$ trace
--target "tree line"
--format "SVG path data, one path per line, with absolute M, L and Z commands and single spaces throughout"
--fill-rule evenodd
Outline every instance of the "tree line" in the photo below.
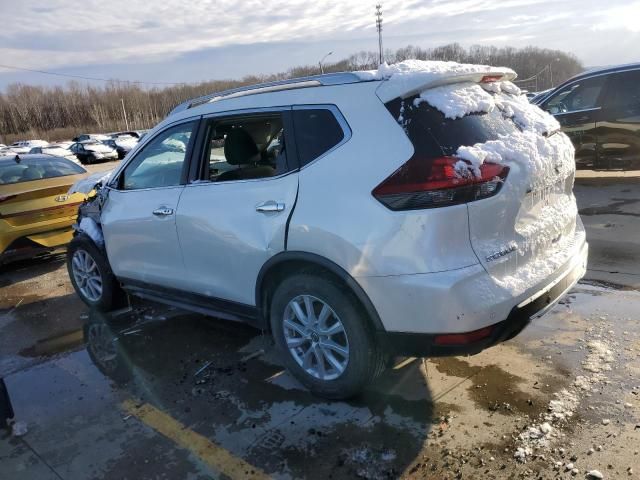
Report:
M 261 82 L 318 74 L 319 65 L 293 67 L 285 72 L 267 75 L 250 75 L 238 80 L 216 80 L 193 84 L 186 84 L 164 87 L 144 88 L 139 85 L 126 82 L 111 81 L 102 86 L 85 85 L 74 81 L 62 86 L 35 86 L 18 83 L 9 85 L 4 93 L 0 93 L 0 141 L 6 143 L 25 138 L 40 138 L 51 141 L 70 138 L 80 133 L 124 130 L 127 122 L 130 130 L 150 128 L 164 118 L 170 110 L 183 101 L 213 92 Z M 521 88 L 540 90 L 548 88 L 582 71 L 584 67 L 575 56 L 565 52 L 534 47 L 521 48 L 486 46 L 472 46 L 467 48 L 455 43 L 434 48 L 423 48 L 410 45 L 394 51 L 384 51 L 384 60 L 389 64 L 409 59 L 454 61 L 464 63 L 475 63 L 510 67 L 518 73 Z M 361 51 L 341 60 L 323 65 L 325 72 L 349 71 L 375 69 L 378 65 L 378 53 L 371 51 Z M 123 103 L 126 111 L 126 123 L 123 109 Z

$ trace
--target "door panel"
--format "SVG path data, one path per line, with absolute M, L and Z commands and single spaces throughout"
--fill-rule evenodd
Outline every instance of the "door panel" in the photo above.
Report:
M 596 124 L 597 116 L 600 110 L 598 108 L 585 111 L 557 114 L 555 116 L 559 122 L 563 132 L 569 136 L 576 150 L 575 154 L 576 164 L 577 168 L 593 168 L 597 160 L 597 143 Z
M 577 168 L 592 168 L 597 160 L 597 142 L 596 123 L 600 115 L 602 94 L 606 80 L 606 76 L 597 76 L 576 81 L 559 90 L 541 104 L 541 108 L 554 115 L 561 125 L 562 131 L 569 136 L 576 150 L 576 162 Z
M 184 277 L 185 273 L 176 227 L 176 212 L 183 189 L 199 121 L 191 120 L 165 129 L 144 145 L 119 173 L 108 193 L 108 197 L 101 213 L 101 220 L 107 253 L 112 268 L 116 276 L 162 286 L 173 287 L 176 280 Z
M 640 168 L 640 70 L 628 72 L 622 72 L 611 76 L 608 84 L 601 116 L 597 123 L 599 160 L 597 168 L 627 170 Z
M 298 176 L 296 172 L 280 177 L 255 180 L 194 184 L 186 186 L 178 205 L 177 224 L 187 275 L 179 279 L 180 284 L 176 288 L 249 305 L 255 305 L 255 282 L 261 268 L 270 257 L 284 250 L 286 224 L 295 202 L 298 188 Z
M 175 213 L 183 186 L 143 190 L 109 190 L 107 201 L 102 211 L 101 219 L 107 253 L 111 267 L 117 276 L 164 286 L 172 286 L 173 280 L 184 276 L 184 266 L 178 242 L 175 219 Z

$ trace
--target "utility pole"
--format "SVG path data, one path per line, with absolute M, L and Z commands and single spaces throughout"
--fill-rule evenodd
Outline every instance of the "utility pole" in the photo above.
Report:
M 123 98 L 121 98 L 121 102 L 122 106 L 124 120 L 125 120 L 126 129 L 127 131 L 129 130 L 129 126 L 127 116 L 124 102 Z
M 383 21 L 382 16 L 382 4 L 376 4 L 376 27 L 378 32 L 379 52 L 379 64 L 383 64 L 383 52 L 382 29 L 382 25 Z

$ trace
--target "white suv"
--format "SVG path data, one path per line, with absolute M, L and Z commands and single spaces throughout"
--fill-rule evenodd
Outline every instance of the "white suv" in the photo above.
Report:
M 517 335 L 533 317 L 540 316 L 585 274 L 587 254 L 585 235 L 572 192 L 575 167 L 572 145 L 552 117 L 531 105 L 510 81 L 516 75 L 509 69 L 438 62 L 409 61 L 373 72 L 331 74 L 247 87 L 195 99 L 179 106 L 144 139 L 80 209 L 76 235 L 68 250 L 68 270 L 75 289 L 87 305 L 107 310 L 126 300 L 126 293 L 226 319 L 246 321 L 272 333 L 290 371 L 314 393 L 329 398 L 351 397 L 377 376 L 392 355 L 430 356 L 471 354 Z

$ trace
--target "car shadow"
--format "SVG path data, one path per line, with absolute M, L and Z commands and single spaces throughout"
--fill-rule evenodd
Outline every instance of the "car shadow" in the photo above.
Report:
M 28 259 L 18 260 L 8 263 L 0 265 L 0 287 L 8 286 L 14 283 L 26 281 L 54 271 L 66 263 L 66 252 L 56 252 Z
M 115 315 L 90 312 L 83 329 L 88 354 L 98 370 L 111 379 L 117 388 L 141 404 L 149 403 L 249 464 L 271 475 L 286 474 L 294 478 L 340 478 L 357 476 L 367 478 L 395 478 L 413 464 L 425 445 L 434 423 L 441 423 L 419 361 L 405 361 L 398 368 L 389 370 L 362 394 L 347 401 L 330 401 L 314 397 L 283 369 L 270 337 L 242 324 L 226 322 L 169 309 L 152 312 L 134 310 Z

